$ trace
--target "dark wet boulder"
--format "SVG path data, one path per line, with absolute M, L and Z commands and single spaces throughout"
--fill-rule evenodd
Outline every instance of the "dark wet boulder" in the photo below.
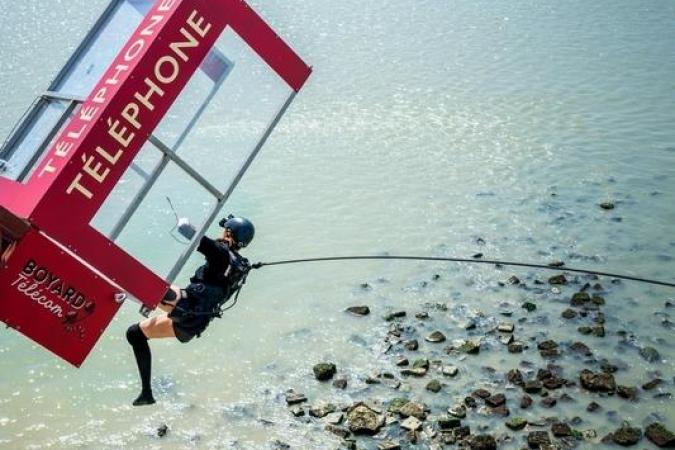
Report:
M 600 325 L 599 325 L 592 327 L 591 330 L 592 335 L 598 337 L 604 337 L 605 335 L 605 330 L 604 326 Z
M 395 311 L 388 314 L 384 317 L 385 322 L 386 321 L 392 321 L 396 319 L 405 317 L 406 315 L 406 311 Z
M 289 406 L 294 405 L 305 402 L 308 400 L 304 394 L 300 393 L 292 392 L 292 391 L 286 393 L 286 401 Z
M 661 384 L 663 383 L 663 379 L 659 378 L 656 378 L 642 385 L 642 389 L 647 390 L 652 390 L 657 387 Z
M 380 414 L 363 403 L 358 403 L 349 408 L 347 415 L 347 420 L 350 431 L 355 434 L 366 434 L 371 435 L 376 434 L 383 425 L 385 420 L 384 416 Z
M 490 391 L 481 388 L 474 391 L 472 394 L 473 397 L 482 399 L 486 399 L 491 396 L 491 395 Z
M 343 390 L 346 389 L 347 385 L 347 379 L 343 378 L 339 378 L 339 379 L 334 380 L 333 385 L 335 388 Z
M 559 274 L 561 275 L 556 275 L 551 277 L 548 279 L 548 283 L 552 285 L 562 285 L 567 284 L 567 280 L 564 274 Z
M 439 331 L 435 331 L 425 338 L 427 342 L 436 343 L 440 343 L 445 341 L 446 339 L 445 335 L 441 332 Z
M 351 434 L 349 430 L 345 427 L 332 424 L 328 424 L 327 426 L 326 424 L 325 430 L 343 439 L 344 439 L 348 438 Z
M 546 431 L 533 431 L 528 434 L 527 438 L 528 446 L 533 449 L 545 448 L 551 444 L 549 433 Z
M 502 405 L 506 402 L 506 398 L 504 394 L 499 393 L 490 396 L 485 399 L 486 404 L 492 407 L 497 407 Z
M 494 437 L 490 435 L 473 435 L 469 440 L 469 445 L 472 450 L 496 450 L 497 446 Z
M 574 294 L 573 295 L 569 303 L 573 306 L 582 306 L 586 304 L 591 301 L 591 298 L 589 294 L 585 292 L 578 292 Z
M 526 301 L 520 306 L 524 309 L 529 312 L 532 312 L 536 310 L 536 304 L 533 303 L 529 301 Z
M 637 398 L 637 388 L 635 387 L 631 387 L 622 385 L 618 385 L 616 391 L 618 396 L 625 399 L 632 400 L 636 400 Z
M 468 340 L 463 343 L 463 344 L 459 346 L 458 350 L 463 353 L 470 354 L 478 354 L 480 350 L 480 340 Z
M 585 356 L 592 356 L 592 352 L 588 346 L 582 342 L 578 341 L 573 343 L 570 347 L 571 350 L 577 353 L 579 353 Z
M 313 367 L 313 371 L 316 379 L 320 381 L 326 381 L 332 379 L 336 372 L 336 368 L 335 364 L 323 362 L 317 364 Z
M 616 384 L 613 375 L 604 373 L 594 373 L 587 369 L 581 371 L 579 376 L 582 387 L 593 392 L 614 392 L 616 389 Z
M 528 421 L 521 417 L 514 417 L 505 423 L 505 426 L 510 429 L 516 431 L 517 431 L 522 429 L 527 425 Z
M 604 210 L 612 210 L 615 208 L 615 204 L 613 202 L 607 201 L 608 202 L 603 202 L 599 204 L 600 208 Z
M 611 436 L 611 440 L 615 443 L 622 446 L 629 446 L 637 444 L 640 440 L 642 436 L 642 432 L 640 428 L 635 428 L 626 423 L 624 423 L 621 428 L 617 429 Z
M 165 424 L 161 424 L 157 429 L 157 436 L 161 438 L 162 437 L 163 437 L 167 434 L 169 429 L 167 425 Z
M 675 434 L 665 428 L 662 424 L 658 423 L 652 423 L 646 427 L 645 432 L 645 436 L 652 442 L 659 447 L 664 448 L 675 448 Z
M 570 308 L 569 308 L 565 310 L 564 310 L 561 315 L 564 319 L 573 319 L 577 317 L 578 313 L 574 310 Z
M 418 350 L 419 346 L 419 344 L 417 340 L 415 338 L 404 343 L 404 348 L 409 351 L 414 351 Z
M 651 363 L 658 361 L 662 358 L 661 357 L 659 353 L 654 347 L 649 346 L 641 348 L 640 351 L 640 355 L 647 361 Z
M 495 415 L 502 417 L 508 417 L 510 414 L 510 410 L 505 406 L 507 405 L 502 404 L 502 405 L 495 407 L 491 408 L 490 410 L 490 414 Z
M 455 429 L 461 426 L 461 421 L 459 418 L 447 416 L 448 415 L 442 415 L 437 418 L 437 422 L 440 429 L 445 430 L 450 430 Z
M 551 424 L 551 430 L 552 434 L 556 437 L 567 437 L 572 436 L 572 431 L 569 425 L 565 423 L 561 422 L 555 422 Z
M 542 399 L 540 403 L 542 407 L 546 408 L 550 408 L 554 407 L 557 403 L 557 399 L 554 397 L 546 397 Z
M 346 309 L 347 312 L 358 316 L 364 316 L 370 314 L 370 308 L 367 306 L 353 306 Z
M 429 382 L 426 386 L 426 390 L 427 390 L 433 393 L 437 393 L 441 391 L 442 387 L 442 385 L 439 381 L 434 379 L 434 380 L 429 381 Z
M 520 405 L 521 409 L 526 409 L 530 407 L 532 405 L 533 401 L 532 397 L 531 397 L 528 395 L 523 395 L 523 396 L 521 399 Z
M 523 386 L 523 390 L 527 393 L 539 393 L 543 388 L 543 383 L 539 380 L 530 380 L 525 382 Z
M 592 413 L 600 409 L 602 407 L 596 402 L 592 401 L 587 405 L 586 410 L 587 411 Z
M 506 377 L 507 381 L 515 385 L 523 385 L 524 381 L 522 373 L 517 369 L 512 369 L 507 373 Z

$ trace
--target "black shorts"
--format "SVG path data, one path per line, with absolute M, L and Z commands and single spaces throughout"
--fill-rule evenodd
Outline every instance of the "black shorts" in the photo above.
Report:
M 212 319 L 210 315 L 201 315 L 192 313 L 195 309 L 195 299 L 188 296 L 181 296 L 175 307 L 167 316 L 173 321 L 173 328 L 177 339 L 182 343 L 187 343 L 195 337 L 201 335 L 207 327 Z

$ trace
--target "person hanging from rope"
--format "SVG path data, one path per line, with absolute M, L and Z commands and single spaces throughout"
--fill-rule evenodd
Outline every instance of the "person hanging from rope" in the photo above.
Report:
M 151 353 L 147 340 L 152 339 L 176 337 L 181 343 L 187 343 L 194 337 L 200 337 L 213 318 L 222 316 L 224 303 L 236 292 L 234 303 L 251 267 L 247 259 L 238 254 L 240 250 L 250 244 L 255 234 L 254 225 L 247 219 L 230 215 L 218 223 L 224 230 L 222 238 L 214 239 L 203 236 L 196 250 L 205 256 L 207 262 L 198 268 L 190 279 L 190 283 L 184 290 L 173 284 L 158 307 L 168 314 L 146 319 L 129 327 L 126 333 L 127 340 L 132 347 L 138 367 L 142 388 L 140 395 L 133 402 L 134 406 L 147 405 L 155 403 L 151 387 Z

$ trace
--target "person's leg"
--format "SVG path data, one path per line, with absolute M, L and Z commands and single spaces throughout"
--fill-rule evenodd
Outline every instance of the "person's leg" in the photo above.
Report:
M 158 338 L 175 337 L 172 321 L 166 315 L 145 320 L 137 324 L 130 326 L 126 334 L 128 342 L 132 345 L 138 368 L 142 386 L 141 393 L 133 403 L 134 406 L 146 405 L 155 403 L 151 387 L 151 354 L 147 339 Z

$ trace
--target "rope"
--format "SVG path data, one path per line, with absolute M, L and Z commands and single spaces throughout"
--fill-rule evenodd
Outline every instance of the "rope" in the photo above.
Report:
M 440 257 L 397 255 L 363 255 L 359 256 L 345 256 L 323 257 L 300 259 L 284 260 L 269 262 L 259 262 L 252 265 L 253 270 L 268 266 L 285 265 L 294 264 L 333 261 L 376 260 L 407 260 L 430 261 L 456 262 L 474 264 L 489 264 L 507 266 L 516 266 L 549 270 L 573 272 L 609 277 L 675 288 L 675 283 L 656 280 L 621 274 L 566 267 L 561 267 L 557 265 L 546 265 L 518 262 L 495 260 L 472 259 L 449 257 Z

